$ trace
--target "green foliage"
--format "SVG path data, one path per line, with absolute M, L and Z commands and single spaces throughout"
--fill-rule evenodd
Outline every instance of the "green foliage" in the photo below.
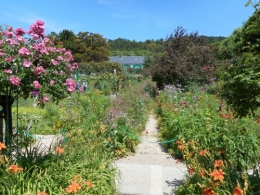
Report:
M 159 126 L 162 140 L 179 139 L 174 143 L 165 145 L 171 149 L 174 155 L 184 159 L 188 169 L 188 174 L 185 183 L 176 190 L 175 194 L 201 194 L 205 189 L 209 188 L 217 194 L 231 194 L 236 187 L 240 187 L 247 194 L 256 194 L 260 192 L 258 184 L 260 180 L 259 174 L 249 175 L 247 170 L 251 169 L 257 171 L 257 165 L 260 157 L 259 136 L 258 130 L 259 128 L 259 123 L 249 116 L 244 118 L 237 118 L 233 110 L 228 108 L 225 101 L 219 99 L 215 96 L 208 94 L 203 90 L 194 88 L 190 91 L 184 93 L 172 87 L 172 90 L 167 89 L 158 96 L 158 108 L 157 112 L 160 118 Z M 225 173 L 223 179 L 214 179 L 212 173 L 220 169 Z M 214 164 L 220 159 L 223 164 L 218 167 Z
M 108 73 L 112 74 L 116 72 L 117 75 L 122 75 L 123 73 L 122 65 L 116 62 L 97 62 L 95 63 L 84 63 L 80 64 L 79 68 L 80 72 L 90 75 L 91 73 L 94 74 L 98 75 L 99 74 L 103 74 L 105 73 L 110 74 Z
M 65 48 L 73 52 L 73 54 L 76 50 L 76 36 L 73 31 L 72 31 L 65 29 L 66 30 L 62 30 L 57 36 L 58 37 L 60 41 L 62 41 L 63 44 Z
M 225 81 L 223 86 L 222 95 L 226 100 L 229 105 L 234 108 L 238 115 L 239 116 L 243 117 L 249 114 L 255 115 L 254 113 L 260 105 L 260 65 L 258 59 L 253 59 L 250 61 L 234 62 L 228 69 L 223 79 Z
M 70 98 L 62 100 L 58 105 L 49 104 L 43 109 L 34 108 L 32 104 L 22 103 L 28 107 L 19 107 L 19 126 L 26 128 L 30 125 L 30 140 L 21 137 L 15 148 L 8 148 L 4 156 L 0 150 L 0 194 L 6 195 L 27 194 L 36 194 L 40 192 L 44 192 L 50 195 L 66 194 L 70 186 L 74 184 L 80 186 L 77 193 L 82 195 L 89 194 L 113 194 L 117 191 L 115 181 L 118 176 L 118 171 L 112 164 L 112 159 L 125 156 L 134 151 L 138 141 L 127 133 L 126 130 L 134 134 L 139 134 L 144 128 L 152 100 L 144 87 L 151 85 L 150 81 L 142 81 L 132 80 L 130 86 L 121 90 L 115 97 L 107 96 L 95 91 L 84 92 L 80 93 L 73 93 Z M 54 134 L 57 129 L 66 131 L 59 135 L 61 139 L 58 143 L 49 148 L 43 146 L 34 140 L 35 138 L 34 133 L 39 134 L 44 134 L 49 133 Z M 16 164 L 20 168 L 16 174 L 7 169 L 13 164 Z M 12 112 L 16 113 L 16 107 Z M 47 126 L 51 131 L 46 130 Z M 8 155 L 13 153 L 13 157 Z M 31 130 L 35 128 L 35 132 Z
M 259 28 L 260 20 L 260 12 L 257 8 L 254 13 L 243 26 L 243 27 L 234 31 L 233 35 L 227 39 L 221 42 L 222 44 L 227 43 L 227 45 L 222 45 L 227 48 L 224 53 L 221 54 L 223 58 L 233 58 L 231 65 L 225 69 L 222 69 L 221 78 L 224 82 L 222 91 L 221 93 L 223 98 L 225 98 L 228 104 L 237 112 L 238 116 L 243 117 L 249 114 L 254 115 L 254 113 L 260 105 L 260 86 L 259 63 L 260 41 L 259 33 L 260 27 Z M 253 2 L 248 1 L 248 5 Z
M 242 33 L 242 28 L 237 28 L 239 29 L 234 30 L 232 34 L 230 36 L 219 42 L 217 42 L 211 45 L 213 46 L 215 55 L 217 59 L 222 60 L 236 58 L 240 55 L 241 55 L 242 50 L 244 45 L 244 41 Z
M 157 64 L 153 67 L 152 76 L 153 81 L 156 81 L 158 88 L 163 89 L 164 85 L 171 84 L 188 84 L 190 81 L 197 82 L 195 81 L 204 83 L 209 81 L 212 76 L 213 67 L 214 67 L 213 61 L 213 57 L 209 46 L 205 42 L 204 38 L 201 36 L 199 36 L 197 32 L 195 33 L 186 34 L 186 30 L 179 26 L 175 31 L 175 33 L 170 35 L 166 40 L 164 45 L 165 53 L 161 56 L 156 59 L 155 64 Z

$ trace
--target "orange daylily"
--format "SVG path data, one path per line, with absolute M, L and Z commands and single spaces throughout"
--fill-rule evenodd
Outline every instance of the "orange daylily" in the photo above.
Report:
M 179 150 L 183 150 L 185 147 L 185 145 L 183 144 L 179 145 L 178 148 Z
M 223 161 L 221 160 L 215 160 L 214 165 L 215 169 L 217 167 L 222 167 L 223 163 Z
M 206 171 L 205 169 L 202 169 L 198 174 L 202 177 L 205 175 Z
M 221 169 L 213 171 L 210 175 L 214 177 L 214 180 L 219 180 L 220 181 L 224 180 L 224 177 L 225 173 L 221 170 L 223 169 Z
M 207 187 L 209 188 L 205 188 L 202 193 L 202 195 L 215 195 L 215 192 L 211 189 L 213 188 Z
M 183 144 L 183 140 L 181 139 L 180 139 L 176 141 L 176 144 L 180 145 Z
M 64 152 L 64 148 L 58 147 L 56 147 L 56 151 L 58 154 L 62 154 Z
M 201 150 L 199 153 L 200 156 L 205 156 L 207 153 L 207 151 L 205 150 Z
M 72 183 L 66 188 L 66 192 L 69 193 L 73 193 L 76 192 L 74 193 L 78 192 L 79 189 L 80 191 L 81 187 L 78 183 L 72 181 Z
M 226 112 L 225 117 L 226 119 L 230 119 L 231 118 L 231 114 L 227 113 Z
M 233 195 L 242 195 L 243 194 L 243 190 L 241 188 L 237 187 L 236 186 L 233 192 Z
M 0 150 L 1 150 L 6 148 L 5 144 L 0 142 Z
M 16 173 L 23 170 L 23 168 L 18 167 L 18 166 L 13 164 L 12 166 L 11 164 L 7 170 L 11 172 Z
M 48 193 L 42 192 L 38 192 L 37 195 L 48 195 Z
M 90 187 L 95 187 L 95 185 L 90 181 L 86 181 L 86 185 Z
M 190 175 L 194 173 L 195 171 L 196 170 L 192 167 L 190 167 L 188 171 Z

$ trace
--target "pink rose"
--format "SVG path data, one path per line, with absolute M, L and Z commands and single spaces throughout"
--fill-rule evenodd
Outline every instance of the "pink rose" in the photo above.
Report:
M 53 80 L 52 80 L 50 81 L 50 85 L 52 85 L 56 82 Z
M 40 66 L 36 67 L 36 68 L 34 72 L 35 75 L 38 75 L 42 73 L 45 73 L 45 69 L 41 66 Z
M 53 70 L 53 74 L 58 75 L 58 71 L 55 70 L 54 72 Z
M 30 52 L 27 48 L 23 47 L 19 50 L 19 55 L 22 56 L 26 55 L 30 55 Z
M 56 66 L 57 64 L 58 66 L 58 61 L 57 61 L 53 59 L 51 59 L 52 64 Z
M 26 33 L 25 32 L 22 28 L 16 28 L 14 31 L 15 35 L 22 36 Z
M 12 62 L 13 61 L 13 57 L 7 57 L 6 59 L 5 57 L 5 62 Z
M 41 86 L 38 81 L 34 81 L 33 84 L 34 84 L 34 88 L 37 89 L 41 88 Z
M 26 59 L 24 59 L 23 66 L 27 68 L 31 66 L 33 64 L 30 62 Z
M 69 92 L 73 92 L 75 89 L 75 85 L 74 81 L 70 78 L 66 79 L 66 81 L 65 85 L 66 85 Z
M 63 57 L 62 56 L 58 56 L 58 60 L 61 61 L 63 60 Z
M 49 102 L 49 97 L 45 96 L 43 99 L 43 102 Z
M 21 79 L 18 77 L 11 75 L 9 79 L 12 84 L 18 86 L 20 85 Z
M 5 69 L 4 72 L 10 74 L 12 74 L 12 70 L 8 69 L 9 70 Z
M 13 32 L 7 32 L 6 35 L 8 38 L 12 38 L 13 36 Z

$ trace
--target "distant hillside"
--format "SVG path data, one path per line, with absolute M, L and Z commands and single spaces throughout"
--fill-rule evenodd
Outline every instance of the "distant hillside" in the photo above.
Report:
M 206 40 L 208 44 L 212 44 L 212 43 L 220 41 L 228 37 L 218 36 L 219 37 L 213 36 L 202 36 L 205 37 Z
M 154 39 L 150 40 L 149 39 L 143 42 L 141 40 L 140 42 L 128 40 L 129 39 L 117 38 L 119 39 L 112 40 L 108 39 L 109 49 L 110 51 L 112 56 L 117 56 L 121 54 L 127 56 L 132 56 L 134 55 L 139 56 L 143 55 L 148 56 L 146 55 L 151 55 L 154 53 L 162 53 L 163 51 L 163 43 L 164 39 L 152 40 Z M 219 37 L 211 36 L 203 36 L 208 44 L 212 44 L 212 43 L 220 41 L 226 38 L 227 37 L 217 36 Z

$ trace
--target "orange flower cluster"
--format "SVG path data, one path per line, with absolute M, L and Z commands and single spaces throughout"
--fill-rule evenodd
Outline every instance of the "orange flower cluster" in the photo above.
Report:
M 207 151 L 205 150 L 201 150 L 199 153 L 200 156 L 204 156 L 207 155 Z
M 243 190 L 241 188 L 237 187 L 236 186 L 233 192 L 233 195 L 242 195 L 243 194 Z
M 179 151 L 180 150 L 184 150 L 185 146 L 186 145 L 182 144 L 178 146 Z
M 222 169 L 217 170 L 213 171 L 210 175 L 213 176 L 214 180 L 216 180 L 223 181 L 224 179 L 225 172 L 222 171 Z
M 208 187 L 210 188 L 205 188 L 202 193 L 202 195 L 215 195 L 215 192 L 211 189 L 213 188 Z
M 78 183 L 77 183 L 73 181 L 72 182 L 66 189 L 66 192 L 69 193 L 74 193 L 78 192 L 79 189 L 80 191 L 81 187 Z
M 60 154 L 64 153 L 64 148 L 58 147 L 56 147 L 56 151 L 59 155 Z
M 75 175 L 71 182 L 71 184 L 65 189 L 67 193 L 77 193 L 82 187 L 83 186 L 85 185 L 91 188 L 95 187 L 95 186 L 92 182 L 87 180 L 86 181 L 80 176 L 82 175 Z
M 223 161 L 221 160 L 215 160 L 214 165 L 215 169 L 217 167 L 222 167 L 223 165 Z
M 229 119 L 233 116 L 231 114 L 227 113 L 225 114 L 220 114 L 220 118 L 221 117 L 225 119 Z
M 11 172 L 16 173 L 23 170 L 23 168 L 18 167 L 18 166 L 13 164 L 12 166 L 11 164 L 7 170 Z
M 222 170 L 222 169 L 217 169 L 219 170 L 215 170 L 210 174 L 216 182 L 216 180 L 222 181 L 224 180 L 225 171 L 224 173 Z M 215 160 L 214 164 L 214 168 L 221 168 L 223 165 L 223 161 L 221 160 Z
M 1 150 L 6 148 L 5 144 L 0 142 L 0 152 Z

